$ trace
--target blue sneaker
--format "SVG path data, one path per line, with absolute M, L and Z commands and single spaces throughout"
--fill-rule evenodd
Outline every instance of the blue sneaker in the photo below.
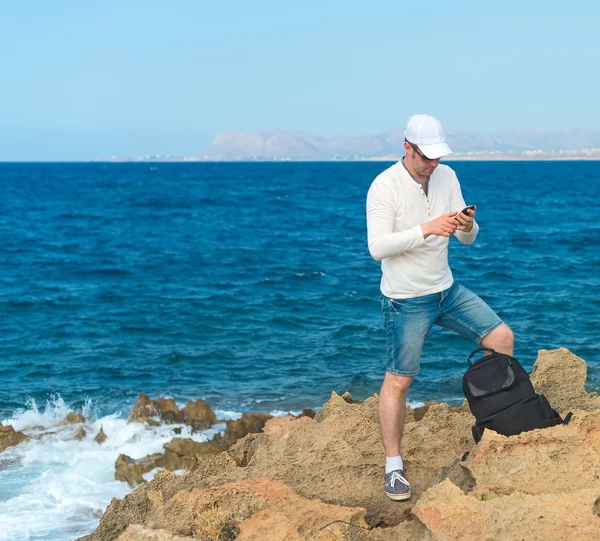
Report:
M 411 496 L 410 484 L 404 476 L 404 470 L 399 469 L 384 475 L 384 490 L 386 495 L 393 500 L 397 501 L 408 500 Z

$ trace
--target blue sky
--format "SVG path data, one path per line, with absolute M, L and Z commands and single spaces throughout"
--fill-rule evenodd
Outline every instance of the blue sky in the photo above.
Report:
M 506 129 L 538 129 L 548 131 L 576 128 L 600 129 L 598 56 L 600 3 L 576 1 L 429 2 L 307 0 L 298 3 L 267 1 L 120 1 L 86 2 L 65 0 L 17 2 L 0 0 L 0 160 L 91 159 L 114 154 L 124 156 L 153 153 L 187 155 L 201 152 L 217 133 L 233 130 L 300 130 L 322 135 L 356 135 L 402 128 L 409 115 L 420 111 L 438 116 L 447 128 L 487 132 Z

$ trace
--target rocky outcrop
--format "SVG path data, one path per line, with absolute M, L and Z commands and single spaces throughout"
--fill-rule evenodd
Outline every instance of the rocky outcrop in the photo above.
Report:
M 516 540 L 549 541 L 569 540 L 590 541 L 600 539 L 600 519 L 594 511 L 594 505 L 598 498 L 598 491 L 593 489 L 580 489 L 571 493 L 566 497 L 555 492 L 542 494 L 537 496 L 516 492 L 510 496 L 482 499 L 470 494 L 466 494 L 447 479 L 431 488 L 420 498 L 413 511 L 418 518 L 424 523 L 436 539 L 447 541 Z
M 85 417 L 81 414 L 75 412 L 71 412 L 58 424 L 61 425 L 80 424 L 85 422 Z
M 255 413 L 251 414 L 243 414 L 241 419 L 227 421 L 224 437 L 218 434 L 209 442 L 197 442 L 191 439 L 181 438 L 174 438 L 168 443 L 164 445 L 164 453 L 150 455 L 138 460 L 134 460 L 126 455 L 120 455 L 115 464 L 115 479 L 128 482 L 132 488 L 145 481 L 142 475 L 156 468 L 162 468 L 170 471 L 189 470 L 197 460 L 205 460 L 213 457 L 225 450 L 249 433 L 257 433 L 261 431 L 266 423 L 273 416 L 266 414 Z
M 195 402 L 189 401 L 184 408 L 180 411 L 173 398 L 168 399 L 160 398 L 153 400 L 145 394 L 140 394 L 137 402 L 132 409 L 128 418 L 129 422 L 136 422 L 152 424 L 158 424 L 161 422 L 182 423 L 190 425 L 196 430 L 204 428 L 208 428 L 217 422 L 216 416 L 208 403 L 202 400 L 198 400 Z
M 98 433 L 97 434 L 94 439 L 99 444 L 101 444 L 105 442 L 107 438 L 107 435 L 104 433 L 103 428 L 102 426 L 101 426 Z
M 392 502 L 382 492 L 384 458 L 377 415 L 378 395 L 359 403 L 334 393 L 316 417 L 278 417 L 267 421 L 262 432 L 248 434 L 228 449 L 196 464 L 183 476 L 161 471 L 151 482 L 143 484 L 122 500 L 113 500 L 97 528 L 85 541 L 108 541 L 118 538 L 132 524 L 178 536 L 201 538 L 203 524 L 221 524 L 223 535 L 244 539 L 294 540 L 351 539 L 364 541 L 497 540 L 519 540 L 600 539 L 600 409 L 592 408 L 594 397 L 584 391 L 579 361 L 569 362 L 569 351 L 541 352 L 536 367 L 538 378 L 554 365 L 571 364 L 574 374 L 564 371 L 559 393 L 549 377 L 536 382 L 553 403 L 565 397 L 561 410 L 574 412 L 571 423 L 509 437 L 486 431 L 476 446 L 469 431 L 474 419 L 465 409 L 434 403 L 407 412 L 403 453 L 407 475 L 412 484 L 413 496 L 409 502 Z M 566 397 L 571 397 L 586 409 L 576 409 Z
M 189 401 L 183 409 L 182 412 L 182 422 L 191 426 L 195 430 L 207 428 L 217 423 L 217 418 L 209 404 L 202 400 L 198 400 L 195 402 Z
M 556 350 L 540 350 L 531 375 L 532 382 L 537 392 L 546 395 L 553 408 L 561 413 L 565 413 L 573 409 L 591 411 L 600 409 L 600 396 L 595 392 L 588 393 L 584 387 L 587 377 L 587 366 L 584 360 L 578 357 L 565 348 L 560 348 Z
M 29 439 L 23 432 L 17 431 L 10 425 L 5 426 L 0 423 L 0 452 L 7 448 L 18 444 Z
M 164 467 L 164 455 L 161 454 L 151 455 L 138 460 L 133 459 L 125 454 L 120 454 L 115 463 L 115 479 L 121 481 L 127 482 L 132 488 L 145 481 L 142 476 L 157 467 Z

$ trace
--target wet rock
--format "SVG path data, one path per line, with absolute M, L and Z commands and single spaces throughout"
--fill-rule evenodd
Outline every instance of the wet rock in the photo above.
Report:
M 225 450 L 228 447 L 220 437 L 208 442 L 197 442 L 190 439 L 178 438 L 174 438 L 168 443 L 164 445 L 165 453 L 165 470 L 174 471 L 184 469 L 190 469 L 197 459 L 205 459 L 210 458 Z
M 154 406 L 153 402 L 146 394 L 140 394 L 136 403 L 129 414 L 128 421 L 133 422 L 147 423 L 151 418 L 157 416 L 158 412 Z
M 208 459 L 226 450 L 233 444 L 248 434 L 257 433 L 263 429 L 264 425 L 272 416 L 265 414 L 244 414 L 241 419 L 234 421 L 227 421 L 227 428 L 224 437 L 218 434 L 210 442 L 197 442 L 191 439 L 181 438 L 174 438 L 168 443 L 164 445 L 164 454 L 147 456 L 142 459 L 145 463 L 152 464 L 151 468 L 138 473 L 134 466 L 139 466 L 141 461 L 127 462 L 127 466 L 131 465 L 134 473 L 126 475 L 120 472 L 116 474 L 119 480 L 126 480 L 132 487 L 142 482 L 141 474 L 155 467 L 159 467 L 171 471 L 187 470 L 191 468 L 199 461 Z M 123 468 L 126 464 L 121 462 L 118 467 Z
M 421 406 L 414 408 L 413 412 L 413 416 L 415 421 L 420 421 L 424 416 L 427 412 L 431 406 L 438 404 L 438 402 L 432 401 L 425 401 L 423 406 Z
M 189 401 L 183 409 L 183 422 L 191 426 L 195 431 L 203 428 L 208 428 L 217 423 L 216 415 L 208 403 L 202 400 L 198 400 L 195 402 Z
M 160 397 L 153 401 L 154 407 L 160 417 L 164 422 L 177 423 L 181 423 L 183 420 L 183 413 L 179 409 L 175 402 L 173 398 L 166 399 Z
M 309 408 L 304 408 L 301 413 L 298 417 L 303 417 L 305 416 L 310 418 L 314 418 L 316 414 L 316 413 L 313 409 Z
M 135 459 L 123 454 L 119 455 L 115 463 L 115 479 L 121 481 L 126 481 L 132 488 L 144 482 L 143 475 L 151 471 L 156 468 L 165 468 L 165 458 L 163 454 L 158 453 L 139 459 Z
M 224 437 L 224 441 L 228 447 L 236 442 L 248 434 L 253 433 L 258 433 L 262 431 L 267 421 L 273 418 L 271 415 L 259 413 L 244 413 L 239 420 L 228 420 L 226 423 L 226 429 Z
M 29 439 L 26 435 L 19 431 L 15 431 L 13 427 L 9 425 L 4 426 L 0 424 L 0 451 L 2 451 L 9 447 L 14 446 Z
M 97 435 L 96 435 L 94 439 L 98 444 L 102 444 L 105 440 L 106 442 L 107 437 L 103 430 L 103 427 L 101 426 L 99 431 Z
M 74 439 L 80 441 L 84 439 L 87 435 L 87 434 L 84 428 L 82 427 L 80 427 L 77 431 L 75 435 L 74 434 Z
M 115 480 L 127 482 L 133 488 L 144 481 L 142 476 L 143 474 L 142 467 L 133 459 L 126 455 L 120 454 L 115 463 Z
M 594 392 L 588 393 L 584 387 L 587 376 L 587 366 L 585 361 L 564 348 L 553 350 L 540 350 L 531 375 L 531 379 L 536 391 L 546 396 L 553 408 L 563 414 L 574 409 L 592 411 L 600 409 L 600 396 Z
M 137 402 L 132 409 L 128 418 L 129 422 L 139 422 L 149 424 L 158 424 L 158 420 L 171 423 L 184 423 L 190 425 L 195 430 L 208 428 L 217 423 L 216 416 L 207 402 L 200 400 L 195 402 L 189 401 L 184 408 L 180 411 L 173 398 L 168 399 L 160 398 L 153 400 L 144 394 L 140 394 Z
M 81 414 L 75 412 L 71 412 L 58 424 L 61 425 L 79 424 L 85 422 L 85 417 Z

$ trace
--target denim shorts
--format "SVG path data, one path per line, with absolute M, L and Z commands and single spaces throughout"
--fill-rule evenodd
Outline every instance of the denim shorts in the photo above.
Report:
M 438 293 L 409 299 L 393 299 L 383 296 L 381 302 L 384 315 L 384 326 L 387 338 L 387 361 L 386 371 L 394 375 L 409 376 L 416 376 L 420 369 L 421 352 L 426 338 L 434 324 L 450 329 L 473 342 L 479 344 L 483 338 L 503 323 L 499 317 L 483 300 L 461 284 L 455 282 L 450 288 Z

